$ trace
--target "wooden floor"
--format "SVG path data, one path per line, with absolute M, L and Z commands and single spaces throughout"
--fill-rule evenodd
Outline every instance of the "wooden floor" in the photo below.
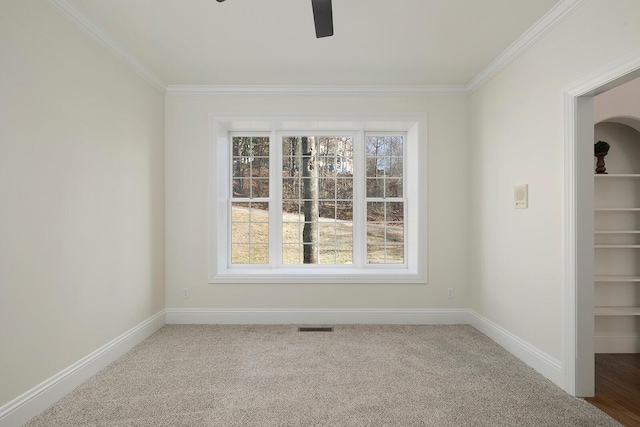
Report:
M 584 399 L 614 418 L 627 427 L 640 427 L 640 353 L 633 354 L 596 354 L 595 361 L 595 367 L 596 375 L 595 379 L 596 397 Z

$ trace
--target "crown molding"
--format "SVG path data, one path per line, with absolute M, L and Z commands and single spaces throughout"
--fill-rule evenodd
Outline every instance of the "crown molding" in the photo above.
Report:
M 166 82 L 141 61 L 126 49 L 110 35 L 99 27 L 94 22 L 66 0 L 44 0 L 77 27 L 96 41 L 111 53 L 127 65 L 154 87 L 161 92 L 165 92 L 167 86 Z
M 595 95 L 606 91 L 620 84 L 620 79 L 624 79 L 625 81 L 629 81 L 637 77 L 637 72 L 640 71 L 640 48 L 636 48 L 628 53 L 597 69 L 564 89 L 568 95 L 575 97 L 587 95 Z
M 290 95 L 417 95 L 430 94 L 435 95 L 466 94 L 468 89 L 463 85 L 357 85 L 353 86 L 343 85 L 334 86 L 324 85 L 169 85 L 166 90 L 166 95 Z
M 588 0 L 562 0 L 551 9 L 487 66 L 466 85 L 467 92 L 472 93 L 490 80 L 527 50 L 540 39 L 560 23 L 575 10 Z
M 164 80 L 74 6 L 67 0 L 44 0 L 80 29 L 129 66 L 158 90 L 169 95 L 321 95 L 433 95 L 471 94 L 489 81 L 562 21 L 587 0 L 562 0 L 551 9 L 468 83 L 464 85 L 346 85 L 329 86 L 319 85 L 168 85 Z

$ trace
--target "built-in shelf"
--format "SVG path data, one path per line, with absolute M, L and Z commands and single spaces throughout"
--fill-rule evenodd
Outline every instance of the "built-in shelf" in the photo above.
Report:
M 612 178 L 640 178 L 640 174 L 594 174 L 594 177 L 599 179 Z
M 602 220 L 602 228 L 623 228 L 615 230 L 594 230 L 595 239 L 599 242 L 593 246 L 598 251 L 595 255 L 596 260 L 601 258 L 607 259 L 605 251 L 613 249 L 632 250 L 640 249 L 640 242 L 636 235 L 640 235 L 640 227 L 636 228 L 634 224 L 627 222 L 639 218 L 635 215 L 640 213 L 640 207 L 623 207 L 637 204 L 634 197 L 629 197 L 629 193 L 634 196 L 640 182 L 640 174 L 613 174 L 594 174 L 595 180 L 600 182 L 595 184 L 594 193 L 594 204 L 600 207 L 595 207 L 596 223 Z M 637 288 L 640 283 L 640 275 L 615 275 L 615 271 L 623 271 L 627 273 L 638 273 L 636 266 L 620 265 L 614 263 L 607 268 L 614 275 L 594 275 L 594 283 L 599 284 L 599 293 L 619 295 L 620 287 L 626 288 L 630 287 Z M 599 306 L 595 305 L 594 310 L 595 317 L 609 317 L 640 316 L 640 306 Z M 627 221 L 623 222 L 617 222 L 622 215 Z M 604 180 L 617 180 L 604 184 Z M 627 257 L 623 257 L 622 262 L 626 262 Z M 637 302 L 629 301 L 630 305 Z M 626 300 L 619 303 L 625 304 Z
M 640 276 L 615 276 L 608 275 L 610 276 L 595 276 L 594 279 L 595 282 L 640 282 Z
M 610 249 L 625 248 L 629 248 L 633 249 L 636 248 L 640 248 L 640 245 L 626 244 L 604 244 L 600 245 L 596 244 L 598 245 L 594 245 L 594 248 L 599 249 Z
M 597 316 L 640 316 L 640 307 L 594 307 L 594 314 Z
M 640 212 L 640 208 L 595 208 L 594 211 L 597 212 Z

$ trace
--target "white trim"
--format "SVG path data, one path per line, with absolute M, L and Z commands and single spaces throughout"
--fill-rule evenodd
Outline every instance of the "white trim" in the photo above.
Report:
M 464 94 L 468 92 L 467 86 L 462 85 L 369 85 L 351 86 L 347 85 L 341 86 L 319 85 L 168 85 L 166 91 L 166 95 L 208 95 L 212 96 L 231 95 L 415 95 L 430 94 L 437 95 Z
M 164 93 L 167 87 L 166 82 L 158 75 L 105 31 L 73 5 L 67 0 L 44 0 L 79 29 L 96 41 L 112 54 L 131 68 L 159 91 Z
M 468 309 L 462 309 L 220 309 L 198 308 L 167 308 L 166 313 L 167 324 L 413 324 L 417 325 L 428 324 L 468 324 Z
M 124 354 L 165 325 L 165 309 L 154 315 L 68 367 L 15 399 L 0 407 L 0 427 L 9 427 L 22 425 L 40 413 Z
M 597 93 L 601 93 L 612 88 L 609 84 L 635 71 L 640 70 L 640 48 L 636 48 L 625 55 L 620 57 L 588 74 L 584 77 L 565 88 L 565 93 L 570 96 L 575 97 L 586 95 L 592 95 Z M 619 85 L 618 81 L 613 87 Z M 633 77 L 629 77 L 627 80 L 633 79 Z
M 557 385 L 561 387 L 563 378 L 562 367 L 560 361 L 554 358 L 495 323 L 477 313 L 476 311 L 469 310 L 469 324 L 504 348 L 522 361 L 553 382 Z
M 489 81 L 526 51 L 546 34 L 559 24 L 568 16 L 587 0 L 562 0 L 551 9 L 508 47 L 485 68 L 472 79 L 466 86 L 467 92 L 472 93 Z
M 209 273 L 209 284 L 250 283 L 291 283 L 295 284 L 318 283 L 386 283 L 427 284 L 427 264 L 417 261 L 426 258 L 427 238 L 418 239 L 427 232 L 427 217 L 422 214 L 416 230 L 405 236 L 410 248 L 406 265 L 366 266 L 362 268 L 343 267 L 301 266 L 297 268 L 260 267 L 230 268 L 226 262 L 228 225 L 228 194 L 229 164 L 219 160 L 230 158 L 228 151 L 229 144 L 228 137 L 230 131 L 250 132 L 270 128 L 276 136 L 278 131 L 308 129 L 315 131 L 334 131 L 350 133 L 354 131 L 400 131 L 406 134 L 406 147 L 416 146 L 417 155 L 407 159 L 407 170 L 414 171 L 419 178 L 406 183 L 406 191 L 415 205 L 408 210 L 409 220 L 419 212 L 427 212 L 426 205 L 428 201 L 427 168 L 419 168 L 421 164 L 428 164 L 428 131 L 428 115 L 424 113 L 371 114 L 367 113 L 321 114 L 279 114 L 275 115 L 250 113 L 246 114 L 209 114 L 210 139 L 209 148 Z
M 638 336 L 621 337 L 597 336 L 594 341 L 595 353 L 636 353 L 640 352 L 640 337 Z

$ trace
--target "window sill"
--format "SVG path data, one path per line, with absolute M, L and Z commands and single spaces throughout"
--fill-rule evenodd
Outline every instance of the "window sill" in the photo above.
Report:
M 295 269 L 230 269 L 220 273 L 212 275 L 209 280 L 209 284 L 346 284 L 350 283 L 357 284 L 427 284 L 426 276 L 422 273 L 401 268 L 385 268 L 375 267 L 364 269 L 335 269 L 331 268 Z

